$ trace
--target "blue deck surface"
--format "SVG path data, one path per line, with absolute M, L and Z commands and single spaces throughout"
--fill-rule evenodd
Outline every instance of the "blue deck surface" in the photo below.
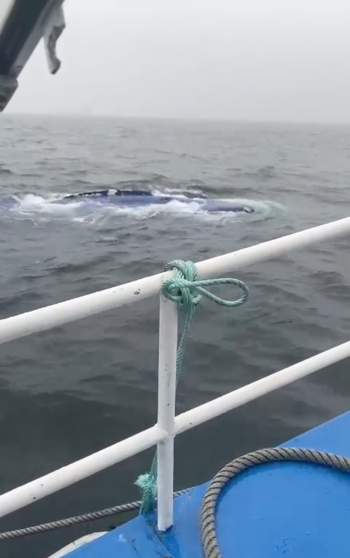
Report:
M 217 530 L 222 558 L 274 558 L 286 555 L 290 558 L 350 558 L 350 479 L 348 475 L 323 467 L 306 464 L 284 463 L 259 466 L 241 474 L 237 479 L 231 482 L 220 498 L 217 513 Z M 200 537 L 200 506 L 207 485 L 202 485 L 175 500 L 175 527 L 169 532 L 160 536 L 156 536 L 152 519 L 148 524 L 141 516 L 135 519 L 70 554 L 71 558 L 203 558 Z M 291 440 L 282 446 L 311 448 L 340 454 L 346 456 L 350 455 L 350 412 Z M 218 469 L 226 463 L 218 463 Z

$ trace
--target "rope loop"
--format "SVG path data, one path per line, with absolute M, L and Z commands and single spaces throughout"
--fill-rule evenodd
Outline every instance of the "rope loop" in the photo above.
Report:
M 190 261 L 175 260 L 165 265 L 165 271 L 171 270 L 175 270 L 174 277 L 168 279 L 163 283 L 162 290 L 163 295 L 168 299 L 178 304 L 179 308 L 186 313 L 193 312 L 195 308 L 199 303 L 203 296 L 212 301 L 224 307 L 234 307 L 239 306 L 245 303 L 249 294 L 249 290 L 245 283 L 237 279 L 231 278 L 222 278 L 203 280 L 198 280 L 198 276 L 196 267 L 194 263 Z M 239 287 L 244 292 L 240 298 L 233 300 L 226 300 L 219 297 L 208 291 L 205 287 L 220 285 L 229 284 Z

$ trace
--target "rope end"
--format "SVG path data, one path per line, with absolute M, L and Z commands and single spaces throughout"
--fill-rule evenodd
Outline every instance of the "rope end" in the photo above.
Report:
M 140 509 L 140 513 L 146 513 L 150 512 L 153 508 L 157 493 L 157 487 L 156 480 L 155 476 L 149 473 L 145 473 L 140 475 L 134 484 L 141 489 L 142 495 L 142 505 Z

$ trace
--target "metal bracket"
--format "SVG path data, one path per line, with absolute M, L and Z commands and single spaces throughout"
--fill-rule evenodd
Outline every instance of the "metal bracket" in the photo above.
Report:
M 62 6 L 59 6 L 51 12 L 48 18 L 45 22 L 44 32 L 43 36 L 46 56 L 49 70 L 51 74 L 55 74 L 59 69 L 61 65 L 61 61 L 58 58 L 56 52 L 56 47 L 58 39 L 62 33 L 66 26 L 63 9 Z

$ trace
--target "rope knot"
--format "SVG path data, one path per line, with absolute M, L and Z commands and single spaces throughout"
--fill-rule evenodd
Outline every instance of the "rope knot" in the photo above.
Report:
M 176 270 L 176 272 L 172 278 L 168 279 L 163 283 L 162 292 L 165 297 L 170 300 L 177 303 L 179 308 L 186 313 L 193 312 L 195 308 L 200 302 L 202 297 L 199 293 L 196 284 L 198 275 L 196 267 L 193 262 L 189 261 L 175 260 L 165 265 L 164 269 L 165 271 Z

